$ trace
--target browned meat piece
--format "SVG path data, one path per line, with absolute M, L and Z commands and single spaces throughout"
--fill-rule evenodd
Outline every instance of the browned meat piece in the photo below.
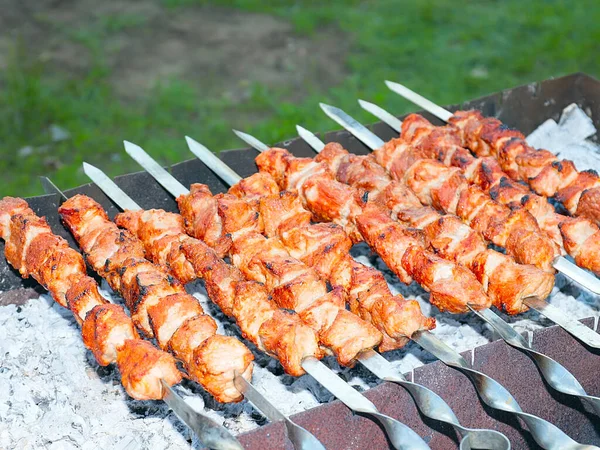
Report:
M 293 230 L 310 225 L 311 217 L 311 213 L 305 210 L 298 196 L 299 194 L 286 191 L 282 191 L 276 194 L 263 197 L 260 200 L 259 209 L 264 222 L 264 232 L 267 237 L 277 236 L 289 230 Z
M 32 241 L 37 237 L 41 235 L 51 233 L 51 231 L 45 219 L 29 214 L 16 214 L 12 216 L 10 224 L 10 238 L 6 241 L 5 250 L 5 255 L 8 262 L 19 271 L 22 276 L 26 278 L 31 274 L 26 264 L 27 251 Z
M 260 331 L 262 326 L 273 317 L 278 308 L 271 300 L 266 289 L 261 283 L 250 281 L 240 280 L 235 285 L 235 295 L 233 303 L 232 314 L 236 321 L 244 337 L 250 340 L 261 350 L 266 351 L 262 341 Z
M 218 202 L 218 209 L 223 225 L 223 230 L 226 235 L 230 235 L 232 239 L 249 232 L 257 232 L 262 233 L 264 229 L 264 224 L 261 216 L 258 210 L 258 203 L 254 201 L 247 201 L 230 194 L 218 194 L 214 197 Z
M 294 376 L 301 376 L 305 374 L 302 364 L 303 359 L 309 357 L 314 357 L 318 359 L 322 358 L 322 350 L 320 349 L 316 335 L 312 329 L 302 322 L 296 313 L 277 308 L 271 318 L 263 323 L 260 328 L 260 338 L 265 349 L 279 360 L 287 374 Z
M 155 337 L 150 322 L 148 315 L 148 308 L 161 302 L 161 300 L 170 295 L 180 293 L 185 293 L 183 286 L 173 278 L 160 269 L 159 267 L 145 260 L 131 260 L 131 264 L 123 266 L 124 270 L 122 276 L 122 285 L 121 294 L 125 300 L 127 306 L 131 312 L 133 321 L 143 334 L 149 337 Z
M 261 152 L 255 159 L 255 160 L 260 172 L 269 174 L 276 182 L 280 189 L 285 189 L 286 181 L 285 174 L 287 166 L 287 158 L 289 154 L 288 150 L 277 148 L 272 148 L 264 152 Z
M 214 248 L 219 256 L 222 257 L 227 253 L 231 244 L 231 239 L 223 231 L 223 224 L 218 212 L 218 203 L 206 185 L 200 184 L 192 184 L 190 187 L 190 193 L 177 198 L 179 209 L 184 221 L 185 228 L 188 234 L 207 243 L 210 247 Z
M 356 217 L 360 214 L 365 201 L 366 193 L 357 191 L 344 184 L 325 176 L 316 176 L 308 179 L 303 185 L 304 200 L 308 208 L 319 221 L 330 221 L 336 223 L 342 227 L 354 243 L 359 242 L 363 239 L 355 224 Z
M 11 218 L 15 215 L 31 211 L 26 201 L 20 198 L 8 197 L 4 197 L 0 202 L 0 230 L 2 239 L 6 241 L 10 241 L 10 228 Z
M 198 240 L 192 241 L 190 240 L 183 244 L 182 248 L 198 275 L 204 277 L 207 292 L 212 301 L 216 303 L 226 315 L 231 316 L 233 313 L 233 306 L 235 299 L 235 287 L 237 283 L 244 280 L 242 273 L 236 268 L 227 264 L 217 256 L 214 250 L 210 248 L 203 242 Z
M 181 215 L 167 212 L 163 210 L 149 210 L 147 211 L 127 211 L 116 216 L 115 223 L 119 226 L 128 230 L 135 235 L 143 242 L 147 256 L 152 261 L 165 267 L 180 281 L 185 284 L 196 278 L 193 268 L 181 249 L 181 243 L 188 239 Z
M 274 178 L 266 173 L 259 172 L 241 180 L 229 189 L 228 193 L 236 196 L 241 199 L 245 198 L 250 199 L 258 199 L 267 196 L 277 194 L 279 193 L 279 188 Z
M 595 170 L 586 170 L 579 173 L 569 185 L 557 191 L 556 195 L 556 199 L 562 203 L 573 216 L 577 211 L 579 201 L 584 191 L 596 188 L 600 185 L 598 174 Z M 596 219 L 600 218 L 599 216 L 589 218 Z
M 332 324 L 327 328 L 322 329 L 319 333 L 319 339 L 322 344 L 333 351 L 341 365 L 352 367 L 360 353 L 378 346 L 382 340 L 382 334 L 372 325 L 365 322 L 358 316 L 344 309 L 339 309 L 336 317 Z
M 292 257 L 300 260 L 307 265 L 314 268 L 322 279 L 330 279 L 333 272 L 349 255 L 352 242 L 342 228 L 336 224 L 328 223 L 320 223 L 307 226 L 295 228 L 289 230 L 278 234 L 283 244 Z
M 139 340 L 126 340 L 122 349 L 118 354 L 117 361 L 123 385 L 130 396 L 139 400 L 157 400 L 165 397 L 160 380 L 164 380 L 170 386 L 177 384 L 181 381 L 182 377 L 176 366 L 174 358 L 170 355 L 156 348 L 150 342 Z
M 207 339 L 216 334 L 218 327 L 214 319 L 207 315 L 199 315 L 184 322 L 175 332 L 169 341 L 167 347 L 168 351 L 174 355 L 178 359 L 184 362 L 185 366 L 188 368 L 192 361 L 194 350 Z
M 594 221 L 599 224 L 600 220 L 600 187 L 595 187 L 583 190 L 579 199 L 576 211 L 574 213 L 575 216 L 580 216 Z
M 204 313 L 203 309 L 197 300 L 192 296 L 186 293 L 177 293 L 162 298 L 159 303 L 148 307 L 147 311 L 151 327 L 154 332 L 155 338 L 162 349 L 166 349 L 171 338 L 178 328 L 183 325 L 186 321 Z
M 86 317 L 82 326 L 82 333 L 83 341 L 87 348 L 91 350 L 99 364 L 103 366 L 109 365 L 117 360 L 117 356 L 123 348 L 125 341 L 138 338 L 133 323 L 121 306 L 113 304 L 105 304 L 94 307 Z
M 598 276 L 600 276 L 600 231 L 593 221 L 579 217 L 581 218 L 573 218 L 566 220 L 559 225 L 563 234 L 565 246 L 569 254 L 573 256 L 577 264 L 592 271 Z
M 534 266 L 517 264 L 513 259 L 508 256 L 492 250 L 486 250 L 475 257 L 471 264 L 472 268 L 478 279 L 483 285 L 487 293 L 495 306 L 509 314 L 518 314 L 529 309 L 522 301 L 527 297 L 535 296 L 543 299 L 550 295 L 554 284 L 554 278 L 552 274 L 541 270 Z
M 78 323 L 81 325 L 90 311 L 96 306 L 108 303 L 99 293 L 97 283 L 93 278 L 83 275 L 81 275 L 76 282 L 72 284 L 66 293 L 66 299 L 68 307 L 73 313 Z
M 191 378 L 199 383 L 220 402 L 236 402 L 242 400 L 243 396 L 234 385 L 234 377 L 238 374 L 246 379 L 251 380 L 253 367 L 252 362 L 254 358 L 251 352 L 238 340 L 232 337 L 219 335 L 214 335 L 206 340 L 194 350 L 193 357 L 188 367 L 188 371 Z

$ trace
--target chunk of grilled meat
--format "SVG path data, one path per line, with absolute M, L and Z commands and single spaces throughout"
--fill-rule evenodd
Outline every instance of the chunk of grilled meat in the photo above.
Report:
M 181 250 L 181 243 L 189 238 L 186 234 L 181 232 L 184 226 L 182 216 L 154 209 L 146 211 L 128 211 L 118 214 L 114 220 L 119 227 L 127 229 L 139 238 L 144 245 L 146 256 L 155 263 L 165 267 L 181 282 L 185 284 L 196 278 L 193 268 Z
M 572 215 L 585 217 L 600 225 L 600 177 L 595 170 L 578 171 L 571 160 L 562 160 L 547 150 L 537 150 L 527 144 L 524 135 L 507 127 L 496 118 L 486 118 L 478 111 L 458 111 L 448 121 L 458 129 L 463 144 L 479 156 L 493 155 L 510 177 L 527 183 L 532 190 L 541 195 L 554 196 L 567 208 Z
M 229 250 L 232 238 L 234 234 L 253 230 L 261 232 L 264 226 L 255 203 L 243 201 L 232 194 L 220 194 L 214 197 L 208 187 L 202 184 L 193 184 L 190 188 L 190 193 L 186 195 L 181 195 L 177 200 L 181 214 L 184 220 L 185 229 L 188 234 L 207 243 L 210 247 L 215 249 L 219 257 L 224 257 Z
M 117 358 L 118 350 L 123 347 L 126 340 L 138 338 L 134 325 L 121 306 L 113 304 L 96 305 L 87 315 L 82 326 L 82 335 L 84 343 L 92 352 L 100 365 L 105 366 L 115 362 Z
M 160 351 L 148 341 L 127 339 L 124 343 L 122 350 L 118 353 L 117 364 L 122 375 L 123 384 L 132 397 L 140 400 L 161 399 L 165 396 L 160 380 L 164 380 L 169 385 L 178 384 L 183 377 L 176 366 L 174 358 L 166 352 Z
M 510 257 L 488 249 L 482 235 L 466 225 L 455 215 L 442 215 L 432 208 L 423 206 L 415 194 L 403 183 L 392 179 L 381 165 L 377 163 L 374 155 L 360 156 L 351 154 L 336 143 L 329 143 L 315 159 L 327 163 L 340 182 L 369 191 L 369 200 L 380 203 L 392 212 L 392 217 L 403 222 L 409 226 L 423 230 L 426 246 L 443 258 L 456 262 L 472 271 L 484 288 L 494 305 L 512 314 L 522 312 L 527 309 L 523 302 L 524 297 L 533 296 L 545 298 L 550 294 L 553 284 L 553 275 L 533 266 L 518 264 Z M 511 277 L 515 279 L 526 280 L 525 284 L 520 284 L 517 289 L 507 284 Z
M 127 230 L 120 230 L 117 225 L 109 220 L 104 210 L 91 198 L 81 195 L 76 195 L 65 202 L 59 209 L 61 217 L 78 241 L 85 253 L 88 263 L 98 272 L 111 280 L 113 286 L 118 288 L 132 314 L 133 323 L 147 336 L 156 338 L 162 348 L 169 349 L 181 359 L 191 379 L 198 382 L 220 402 L 241 401 L 242 396 L 234 385 L 234 371 L 250 378 L 252 371 L 252 354 L 245 346 L 235 339 L 215 335 L 216 326 L 210 324 L 211 319 L 203 315 L 203 311 L 197 300 L 185 292 L 183 285 L 174 278 L 163 268 L 144 259 L 144 249 L 142 243 Z M 182 342 L 182 338 L 192 338 L 197 345 L 193 347 Z M 227 361 L 220 360 L 223 354 L 229 354 Z M 145 232 L 144 227 L 138 226 L 137 232 Z M 179 330 L 186 331 L 180 335 Z
M 109 304 L 99 294 L 96 282 L 86 275 L 82 257 L 79 253 L 69 247 L 64 239 L 53 234 L 45 220 L 37 216 L 22 199 L 7 197 L 0 201 L 0 235 L 6 242 L 7 257 L 10 263 L 15 265 L 25 277 L 31 276 L 47 288 L 57 303 L 69 308 L 82 326 L 82 336 L 84 343 L 92 352 L 100 365 L 106 365 L 119 361 L 122 382 L 130 397 L 141 399 L 162 399 L 162 391 L 155 376 L 164 376 L 167 383 L 174 384 L 179 382 L 181 377 L 169 355 L 151 346 L 144 354 L 132 353 L 131 349 L 140 343 L 131 320 L 121 306 Z M 149 382 L 152 386 L 143 386 Z

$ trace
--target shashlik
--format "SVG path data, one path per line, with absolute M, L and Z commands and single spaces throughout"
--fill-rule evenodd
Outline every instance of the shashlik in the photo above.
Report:
M 307 304 L 317 297 L 316 293 L 324 293 L 324 283 L 306 266 L 302 267 L 300 261 L 315 269 L 318 274 L 335 288 L 340 286 L 353 313 L 376 326 L 384 336 L 379 348 L 382 352 L 402 347 L 415 331 L 434 328 L 435 320 L 423 316 L 416 301 L 407 301 L 400 295 L 392 295 L 381 273 L 353 260 L 348 253 L 352 243 L 340 227 L 330 224 L 310 224 L 311 214 L 303 208 L 295 193 L 279 193 L 279 188 L 271 177 L 263 173 L 257 173 L 241 181 L 230 189 L 229 193 L 213 196 L 206 185 L 192 184 L 190 193 L 178 199 L 187 232 L 197 237 L 207 236 L 207 227 L 211 224 L 219 224 L 220 232 L 214 233 L 211 241 L 216 248 L 223 248 L 218 243 L 234 238 L 243 243 L 241 236 L 253 232 L 255 243 L 262 239 L 256 234 L 262 230 L 276 248 L 282 243 L 286 251 L 290 253 L 287 257 L 283 248 L 279 247 L 279 255 L 272 255 L 285 263 L 277 267 L 266 259 L 262 261 L 265 267 L 270 280 L 274 281 L 273 270 L 278 269 L 283 271 L 287 277 L 296 270 L 295 282 L 302 295 L 307 295 L 309 279 L 316 290 L 308 294 Z M 282 286 L 277 286 L 274 295 L 286 303 L 289 299 L 279 294 Z M 262 281 L 266 281 L 266 277 L 255 273 L 248 273 Z M 243 252 L 243 247 L 238 244 L 237 249 Z M 261 243 L 267 247 L 271 244 Z
M 569 254 L 574 258 L 577 265 L 600 275 L 600 230 L 594 222 L 584 217 L 572 218 L 556 213 L 553 206 L 544 197 L 534 194 L 525 185 L 513 181 L 502 169 L 497 161 L 490 157 L 477 158 L 472 156 L 468 150 L 461 146 L 460 131 L 452 126 L 436 127 L 421 116 L 412 114 L 403 122 L 402 137 L 422 156 L 436 159 L 448 166 L 454 166 L 461 169 L 466 180 L 487 192 L 494 200 L 515 210 L 527 209 L 537 221 L 541 229 Z M 401 153 L 402 145 L 400 150 L 391 150 L 392 153 Z
M 463 267 L 439 257 L 425 249 L 422 233 L 392 220 L 383 206 L 367 201 L 366 191 L 353 188 L 337 181 L 325 163 L 319 163 L 309 158 L 295 158 L 284 149 L 271 149 L 260 154 L 256 159 L 259 170 L 271 174 L 280 184 L 280 188 L 297 192 L 307 208 L 317 220 L 339 223 L 356 240 L 363 238 L 382 258 L 391 270 L 405 283 L 410 283 L 413 278 L 430 293 L 430 301 L 441 310 L 459 313 L 468 311 L 468 306 L 478 309 L 488 308 L 492 303 L 473 274 Z
M 185 234 L 183 220 L 180 215 L 160 210 L 153 209 L 144 211 L 127 211 L 119 214 L 114 218 L 117 225 L 128 230 L 139 238 L 143 243 L 147 254 L 153 261 L 171 272 L 174 277 L 182 281 L 190 279 L 189 265 L 193 275 L 203 279 L 210 299 L 228 316 L 234 317 L 244 337 L 250 340 L 261 350 L 275 356 L 281 363 L 285 371 L 292 376 L 300 376 L 305 373 L 301 366 L 302 361 L 305 357 L 312 356 L 318 359 L 323 355 L 318 345 L 317 337 L 312 329 L 302 323 L 297 315 L 278 308 L 270 298 L 264 286 L 254 281 L 247 281 L 239 269 L 228 264 L 219 257 L 214 250 L 204 243 Z M 183 244 L 193 245 L 193 254 L 187 255 L 182 251 Z
M 454 215 L 442 215 L 431 207 L 424 207 L 412 191 L 403 183 L 391 179 L 383 167 L 375 162 L 374 155 L 362 156 L 351 154 L 336 143 L 330 143 L 315 157 L 315 161 L 327 163 L 339 181 L 369 191 L 369 200 L 383 204 L 392 212 L 392 216 L 412 227 L 423 230 L 428 247 L 444 258 L 454 261 L 468 268 L 476 275 L 495 306 L 511 314 L 517 314 L 527 309 L 523 302 L 524 297 L 534 296 L 544 299 L 550 294 L 553 286 L 553 275 L 534 266 L 517 264 L 512 257 L 487 248 L 487 244 L 481 234 L 470 228 Z
M 523 134 L 516 130 L 510 129 L 496 118 L 484 118 L 480 111 L 457 111 L 448 121 L 458 129 L 464 146 L 469 148 L 478 156 L 495 156 L 502 168 L 512 179 L 526 182 L 533 191 L 541 195 L 549 197 L 555 196 L 572 215 L 586 217 L 600 224 L 600 177 L 595 170 L 578 171 L 571 160 L 559 160 L 557 156 L 546 150 L 537 150 L 528 145 Z
M 289 309 L 298 313 L 300 318 L 318 333 L 319 342 L 327 349 L 332 351 L 342 365 L 352 365 L 358 354 L 379 344 L 382 338 L 381 334 L 373 327 L 345 309 L 340 289 L 328 293 L 325 284 L 316 273 L 300 262 L 291 258 L 276 239 L 268 240 L 261 234 L 249 231 L 242 225 L 240 230 L 229 229 L 231 242 L 230 253 L 235 266 L 239 268 L 244 277 L 259 283 L 262 288 L 266 288 L 264 296 L 268 293 L 279 307 Z M 189 238 L 180 245 L 199 275 L 213 270 L 216 264 L 226 265 L 207 244 L 199 240 Z M 156 223 L 158 227 L 162 227 L 165 221 L 154 211 L 145 213 L 146 220 L 138 220 L 137 236 L 150 236 L 152 223 Z M 138 212 L 126 212 L 117 217 L 117 223 L 133 230 L 134 215 L 143 216 Z M 240 212 L 246 203 L 231 195 L 227 204 L 231 211 Z M 171 230 L 172 234 L 183 235 L 183 223 L 180 218 Z M 241 217 L 241 224 L 247 223 L 243 214 L 235 214 L 226 218 L 225 224 Z M 148 238 L 146 245 L 158 248 L 159 243 Z M 300 363 L 302 358 L 296 358 Z M 298 371 L 302 370 L 298 364 Z
M 99 294 L 96 282 L 86 274 L 84 259 L 78 252 L 70 248 L 63 238 L 53 234 L 45 219 L 37 216 L 24 199 L 6 197 L 0 201 L 0 234 L 6 243 L 5 252 L 8 262 L 19 271 L 24 278 L 32 277 L 47 289 L 57 303 L 73 312 L 75 318 L 82 327 L 82 338 L 87 348 L 91 350 L 98 363 L 103 366 L 116 363 L 119 369 L 123 386 L 131 397 L 141 400 L 162 398 L 164 394 L 160 379 L 171 385 L 179 383 L 182 377 L 172 356 L 139 338 L 132 321 L 120 305 L 110 304 Z
M 253 355 L 240 341 L 232 337 L 215 334 L 217 326 L 212 319 L 204 314 L 202 308 L 196 299 L 185 292 L 183 285 L 161 268 L 145 259 L 143 246 L 137 238 L 127 231 L 119 229 L 108 217 L 100 205 L 92 199 L 83 195 L 75 195 L 59 207 L 60 215 L 82 249 L 88 263 L 102 276 L 107 279 L 111 288 L 122 295 L 137 328 L 147 337 L 154 337 L 162 349 L 167 349 L 184 364 L 188 376 L 201 385 L 219 401 L 224 402 L 239 401 L 243 397 L 233 383 L 236 373 L 247 379 L 251 379 Z

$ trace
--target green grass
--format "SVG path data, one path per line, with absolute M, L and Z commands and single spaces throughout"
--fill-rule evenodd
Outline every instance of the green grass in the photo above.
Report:
M 230 132 L 232 126 L 248 131 L 265 141 L 272 142 L 295 136 L 294 126 L 299 123 L 315 131 L 323 131 L 337 127 L 318 110 L 318 101 L 325 101 L 342 107 L 362 121 L 374 121 L 355 104 L 358 97 L 374 101 L 399 114 L 416 108 L 385 89 L 383 79 L 398 80 L 441 104 L 456 102 L 527 82 L 579 71 L 600 76 L 600 9 L 593 0 L 522 2 L 517 0 L 453 2 L 443 0 L 427 1 L 397 1 L 265 2 L 254 0 L 157 0 L 167 9 L 193 8 L 209 4 L 274 15 L 292 23 L 297 33 L 313 37 L 321 27 L 335 27 L 350 40 L 351 48 L 346 61 L 348 75 L 327 91 L 316 85 L 305 86 L 308 95 L 296 102 L 285 101 L 291 93 L 284 88 L 275 89 L 259 84 L 252 85 L 250 98 L 238 104 L 217 92 L 200 92 L 189 83 L 171 79 L 162 80 L 147 97 L 125 103 L 118 99 L 109 84 L 104 41 L 107 37 L 129 28 L 149 26 L 144 17 L 117 15 L 100 17 L 93 27 L 56 30 L 89 49 L 94 62 L 90 70 L 75 79 L 60 75 L 29 59 L 22 46 L 17 43 L 7 69 L 0 73 L 0 128 L 2 195 L 34 195 L 42 193 L 36 175 L 49 174 L 60 186 L 70 187 L 87 181 L 79 168 L 83 160 L 97 164 L 112 175 L 136 170 L 136 166 L 123 156 L 122 139 L 141 143 L 165 164 L 189 158 L 183 139 L 183 134 L 191 134 L 215 150 L 242 146 Z M 48 126 L 55 123 L 71 132 L 71 139 L 57 143 L 50 143 Z M 34 151 L 21 150 L 30 145 Z

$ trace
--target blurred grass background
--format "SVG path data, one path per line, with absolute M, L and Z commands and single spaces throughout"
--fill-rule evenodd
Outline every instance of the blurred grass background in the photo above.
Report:
M 88 182 L 80 169 L 83 160 L 96 164 L 113 176 L 139 169 L 121 153 L 123 138 L 140 144 L 165 164 L 190 158 L 182 136 L 191 135 L 216 151 L 243 146 L 230 131 L 233 127 L 252 133 L 267 143 L 294 137 L 297 122 L 316 132 L 338 128 L 317 107 L 321 100 L 341 107 L 367 123 L 375 120 L 357 107 L 356 98 L 373 101 L 398 114 L 416 109 L 386 89 L 384 79 L 398 80 L 441 104 L 456 102 L 520 84 L 579 71 L 600 77 L 600 9 L 597 0 L 561 1 L 456 1 L 437 0 L 409 1 L 329 1 L 263 2 L 256 0 L 143 0 L 153 6 L 154 16 L 130 10 L 86 13 L 84 21 L 64 14 L 59 22 L 52 13 L 52 4 L 45 0 L 45 9 L 40 13 L 36 4 L 16 16 L 0 47 L 0 169 L 2 176 L 2 195 L 36 195 L 42 193 L 36 176 L 47 174 L 62 188 Z M 263 26 L 262 15 L 272 17 L 271 22 L 289 24 L 285 31 L 312 49 L 329 47 L 328 55 L 305 55 L 303 61 L 310 61 L 312 75 L 299 80 L 293 76 L 298 67 L 282 65 L 281 77 L 295 82 L 272 83 L 262 77 L 248 78 L 243 71 L 220 82 L 198 70 L 194 78 L 169 74 L 155 78 L 150 88 L 121 90 L 113 74 L 140 56 L 151 59 L 156 69 L 169 63 L 153 57 L 152 44 L 115 61 L 114 54 L 136 36 L 148 44 L 164 23 L 176 31 L 177 21 L 184 17 L 208 18 L 215 11 L 224 18 L 234 16 L 247 31 Z M 37 51 L 40 41 L 70 43 L 81 49 L 87 63 L 75 72 Z M 266 35 L 252 54 L 258 66 L 282 37 L 280 30 L 272 36 Z M 339 69 L 332 78 L 318 76 L 325 69 L 333 47 Z M 178 39 L 189 46 L 181 57 L 189 57 L 204 42 L 190 42 L 185 32 Z M 228 95 L 222 87 L 225 81 L 244 91 L 242 95 Z M 27 27 L 38 26 L 43 32 L 32 39 Z M 208 58 L 207 73 L 219 73 Z M 53 1 L 69 12 L 68 1 Z M 16 0 L 14 8 L 22 8 L 23 3 Z

